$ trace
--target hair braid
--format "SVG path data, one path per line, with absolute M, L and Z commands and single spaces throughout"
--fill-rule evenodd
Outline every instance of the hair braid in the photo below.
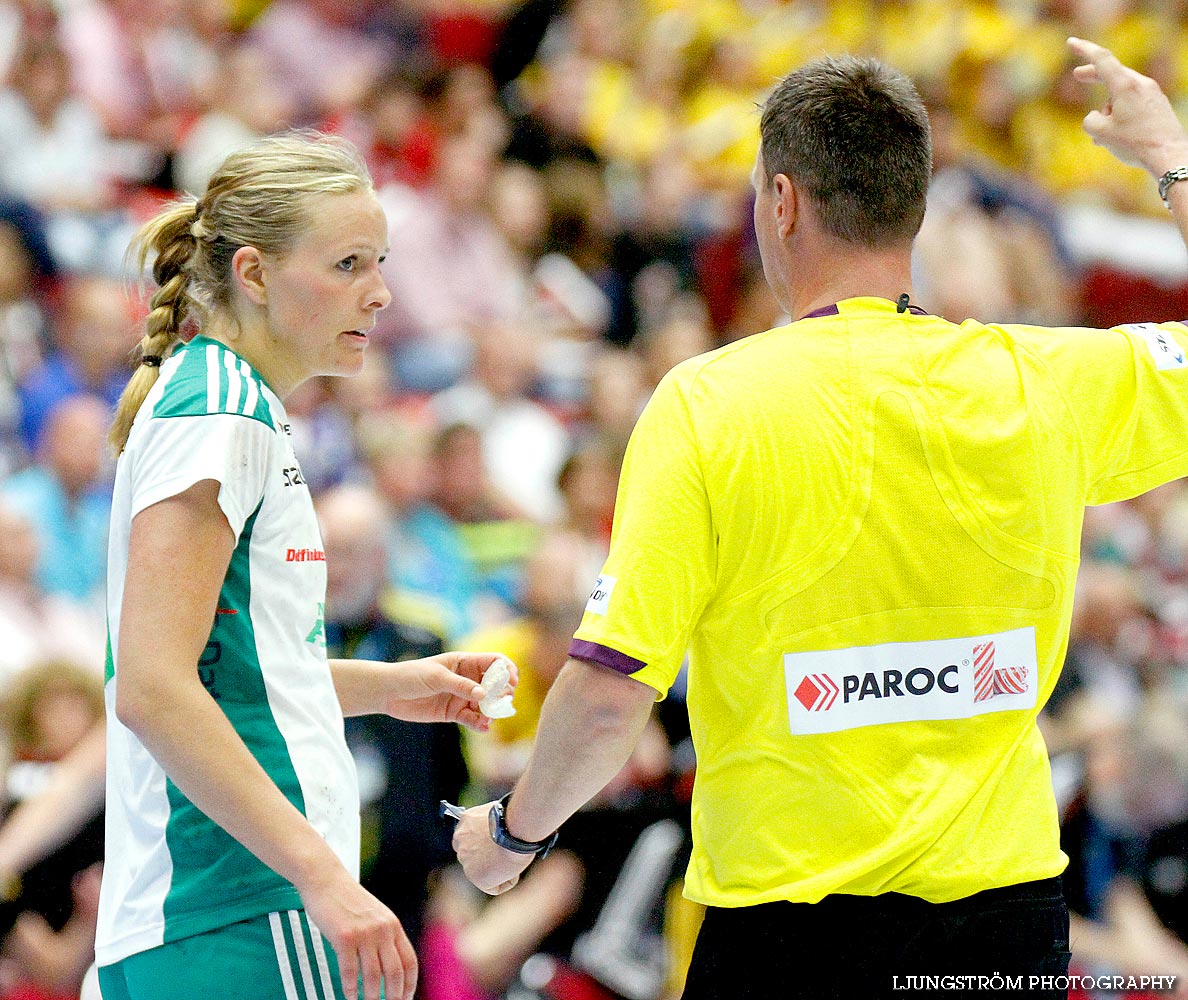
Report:
M 198 242 L 192 230 L 197 225 L 194 202 L 182 201 L 170 206 L 140 230 L 130 246 L 129 255 L 137 264 L 139 273 L 143 273 L 150 252 L 156 254 L 151 272 L 158 287 L 150 300 L 144 335 L 140 343 L 136 369 L 119 400 L 108 440 L 117 454 L 123 450 L 136 414 L 158 377 L 160 363 L 180 338 L 182 326 L 190 312 L 190 267 Z

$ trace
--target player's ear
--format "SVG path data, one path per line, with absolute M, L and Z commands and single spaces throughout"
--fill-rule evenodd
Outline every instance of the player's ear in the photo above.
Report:
M 251 246 L 243 246 L 236 251 L 232 259 L 231 270 L 235 285 L 248 300 L 257 305 L 263 306 L 267 304 L 267 291 L 264 279 L 264 264 L 260 250 Z

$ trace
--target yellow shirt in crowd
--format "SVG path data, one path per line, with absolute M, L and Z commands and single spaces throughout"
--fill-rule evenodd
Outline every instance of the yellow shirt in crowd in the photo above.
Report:
M 1046 752 L 1035 719 L 1056 681 L 1067 643 L 1084 505 L 1123 500 L 1188 472 L 1188 330 L 1178 324 L 1139 325 L 1107 331 L 952 323 L 874 298 L 855 298 L 819 315 L 745 339 L 677 366 L 661 383 L 637 425 L 624 463 L 610 553 L 571 650 L 667 692 L 688 650 L 688 703 L 697 757 L 687 895 L 706 904 L 731 907 L 777 900 L 815 901 L 827 894 L 907 893 L 937 902 L 1059 873 L 1065 867 Z

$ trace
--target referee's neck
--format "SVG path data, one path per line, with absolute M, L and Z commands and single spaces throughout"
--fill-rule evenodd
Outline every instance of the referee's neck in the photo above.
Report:
M 892 248 L 867 249 L 848 246 L 817 254 L 815 260 L 790 260 L 786 262 L 788 301 L 783 304 L 791 317 L 801 317 L 844 300 L 857 297 L 879 297 L 895 302 L 905 293 L 912 297 L 911 264 L 911 244 Z

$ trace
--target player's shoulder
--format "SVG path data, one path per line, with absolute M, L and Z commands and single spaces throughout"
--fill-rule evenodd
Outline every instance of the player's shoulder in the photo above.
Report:
M 164 384 L 152 410 L 153 418 L 164 418 L 226 414 L 241 416 L 276 427 L 264 382 L 251 365 L 221 343 L 199 336 L 176 349 L 163 366 L 162 373 Z

